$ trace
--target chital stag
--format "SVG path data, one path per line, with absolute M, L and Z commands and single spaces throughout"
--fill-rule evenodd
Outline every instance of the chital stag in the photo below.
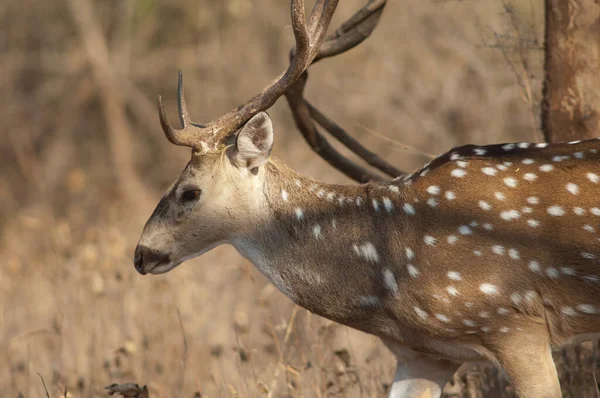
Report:
M 145 226 L 135 253 L 135 267 L 141 274 L 166 272 L 224 242 L 232 245 L 295 303 L 321 316 L 380 337 L 397 358 L 397 369 L 390 397 L 418 397 L 427 392 L 437 397 L 462 362 L 477 360 L 490 360 L 504 369 L 519 396 L 533 398 L 562 396 L 550 348 L 593 337 L 600 331 L 600 140 L 547 145 L 525 143 L 455 148 L 414 173 L 391 180 L 354 185 L 331 185 L 301 175 L 270 155 L 274 137 L 272 122 L 264 111 L 291 88 L 315 58 L 337 1 L 318 0 L 306 23 L 302 0 L 293 0 L 292 18 L 297 47 L 289 69 L 260 95 L 206 127 L 191 123 L 186 109 L 181 78 L 178 86 L 181 131 L 170 126 L 159 99 L 160 122 L 171 143 L 193 147 L 191 159 L 178 179 L 165 194 Z

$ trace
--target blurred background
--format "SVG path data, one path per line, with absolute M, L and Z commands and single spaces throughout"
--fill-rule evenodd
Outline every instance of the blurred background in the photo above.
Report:
M 72 396 L 102 397 L 104 385 L 131 381 L 150 386 L 151 397 L 232 397 L 237 396 L 382 397 L 393 379 L 394 365 L 391 354 L 374 338 L 319 318 L 293 305 L 230 247 L 221 247 L 164 275 L 142 277 L 133 270 L 132 253 L 144 223 L 162 194 L 186 164 L 190 150 L 170 145 L 161 132 L 155 107 L 156 96 L 162 93 L 171 119 L 176 120 L 175 88 L 178 69 L 184 73 L 188 105 L 193 120 L 205 123 L 247 100 L 286 68 L 293 40 L 287 0 L 2 0 L 0 10 L 0 270 L 0 397 L 43 396 L 42 376 L 52 397 L 62 396 L 66 387 Z M 455 144 L 542 140 L 538 127 L 542 77 L 543 0 L 390 0 L 372 37 L 352 51 L 312 66 L 305 97 L 370 148 L 403 170 L 411 171 Z M 332 183 L 349 181 L 310 151 L 294 126 L 286 102 L 282 98 L 270 112 L 276 127 L 275 155 L 303 173 Z M 447 388 L 447 397 L 512 396 L 504 377 L 488 365 L 466 367 Z M 580 349 L 558 356 L 566 396 L 583 397 L 593 386 L 594 362 Z M 360 0 L 343 0 L 331 26 L 336 27 L 365 3 Z

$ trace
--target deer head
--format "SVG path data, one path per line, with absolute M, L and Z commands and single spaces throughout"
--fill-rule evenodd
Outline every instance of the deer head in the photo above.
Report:
M 197 256 L 222 243 L 228 242 L 233 234 L 243 233 L 261 213 L 260 207 L 262 191 L 263 166 L 268 159 L 273 143 L 273 129 L 271 120 L 265 112 L 259 112 L 232 138 L 232 143 L 219 150 L 204 153 L 193 151 L 191 159 L 179 177 L 164 195 L 145 226 L 135 253 L 135 267 L 141 273 L 162 273 L 168 271 L 187 259 Z
M 259 199 L 261 194 L 262 167 L 268 159 L 273 143 L 273 128 L 269 116 L 262 111 L 267 109 L 297 81 L 316 57 L 337 4 L 338 0 L 318 0 L 306 21 L 303 0 L 293 0 L 291 8 L 292 26 L 296 41 L 296 47 L 289 67 L 280 77 L 243 105 L 229 112 L 207 125 L 195 124 L 190 120 L 186 106 L 181 72 L 178 83 L 178 108 L 182 129 L 178 130 L 170 125 L 160 97 L 158 103 L 160 123 L 167 138 L 174 144 L 193 148 L 191 159 L 179 177 L 164 195 L 145 226 L 134 256 L 135 267 L 142 274 L 167 272 L 182 262 L 199 255 L 220 244 L 228 242 L 234 234 L 243 233 L 247 225 L 253 223 L 253 218 L 260 217 Z

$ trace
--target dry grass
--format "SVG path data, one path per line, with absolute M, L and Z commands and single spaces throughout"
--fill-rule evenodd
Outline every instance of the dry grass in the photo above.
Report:
M 43 376 L 51 397 L 62 396 L 66 387 L 73 396 L 106 396 L 104 385 L 131 381 L 148 385 L 152 397 L 193 396 L 198 391 L 205 397 L 260 396 L 382 396 L 393 376 L 392 356 L 372 337 L 329 322 L 294 306 L 229 247 L 220 248 L 161 277 L 141 277 L 133 271 L 131 255 L 144 221 L 163 191 L 184 165 L 189 151 L 168 145 L 160 130 L 154 108 L 154 97 L 162 92 L 173 114 L 176 70 L 184 70 L 190 109 L 198 121 L 213 118 L 251 96 L 286 66 L 287 52 L 292 42 L 286 2 L 237 0 L 96 0 L 92 14 L 107 50 L 94 65 L 95 46 L 85 47 L 67 1 L 9 0 L 0 4 L 0 76 L 2 132 L 0 144 L 0 218 L 1 222 L 0 313 L 0 397 L 45 395 L 38 373 Z M 541 54 L 534 39 L 541 37 L 542 0 L 406 1 L 391 0 L 374 37 L 349 54 L 315 65 L 306 94 L 312 102 L 393 163 L 408 170 L 456 144 L 536 139 L 541 77 Z M 310 152 L 295 131 L 283 101 L 271 110 L 277 129 L 275 154 L 303 173 L 329 181 L 345 179 Z M 594 396 L 597 344 L 558 355 L 566 396 Z M 511 396 L 505 380 L 494 368 L 478 366 L 462 373 L 447 389 L 449 397 Z M 344 0 L 334 23 L 339 23 L 361 5 L 360 0 Z M 123 163 L 122 137 L 132 145 Z M 120 172 L 129 163 L 140 180 Z M 98 65 L 109 70 L 98 79 Z M 121 122 L 106 118 L 120 112 Z M 106 90 L 104 79 L 114 79 Z

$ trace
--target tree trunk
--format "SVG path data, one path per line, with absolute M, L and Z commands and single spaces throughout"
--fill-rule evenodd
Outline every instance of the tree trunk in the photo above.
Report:
M 542 108 L 542 129 L 547 142 L 568 141 L 600 137 L 600 0 L 545 0 L 545 77 Z

